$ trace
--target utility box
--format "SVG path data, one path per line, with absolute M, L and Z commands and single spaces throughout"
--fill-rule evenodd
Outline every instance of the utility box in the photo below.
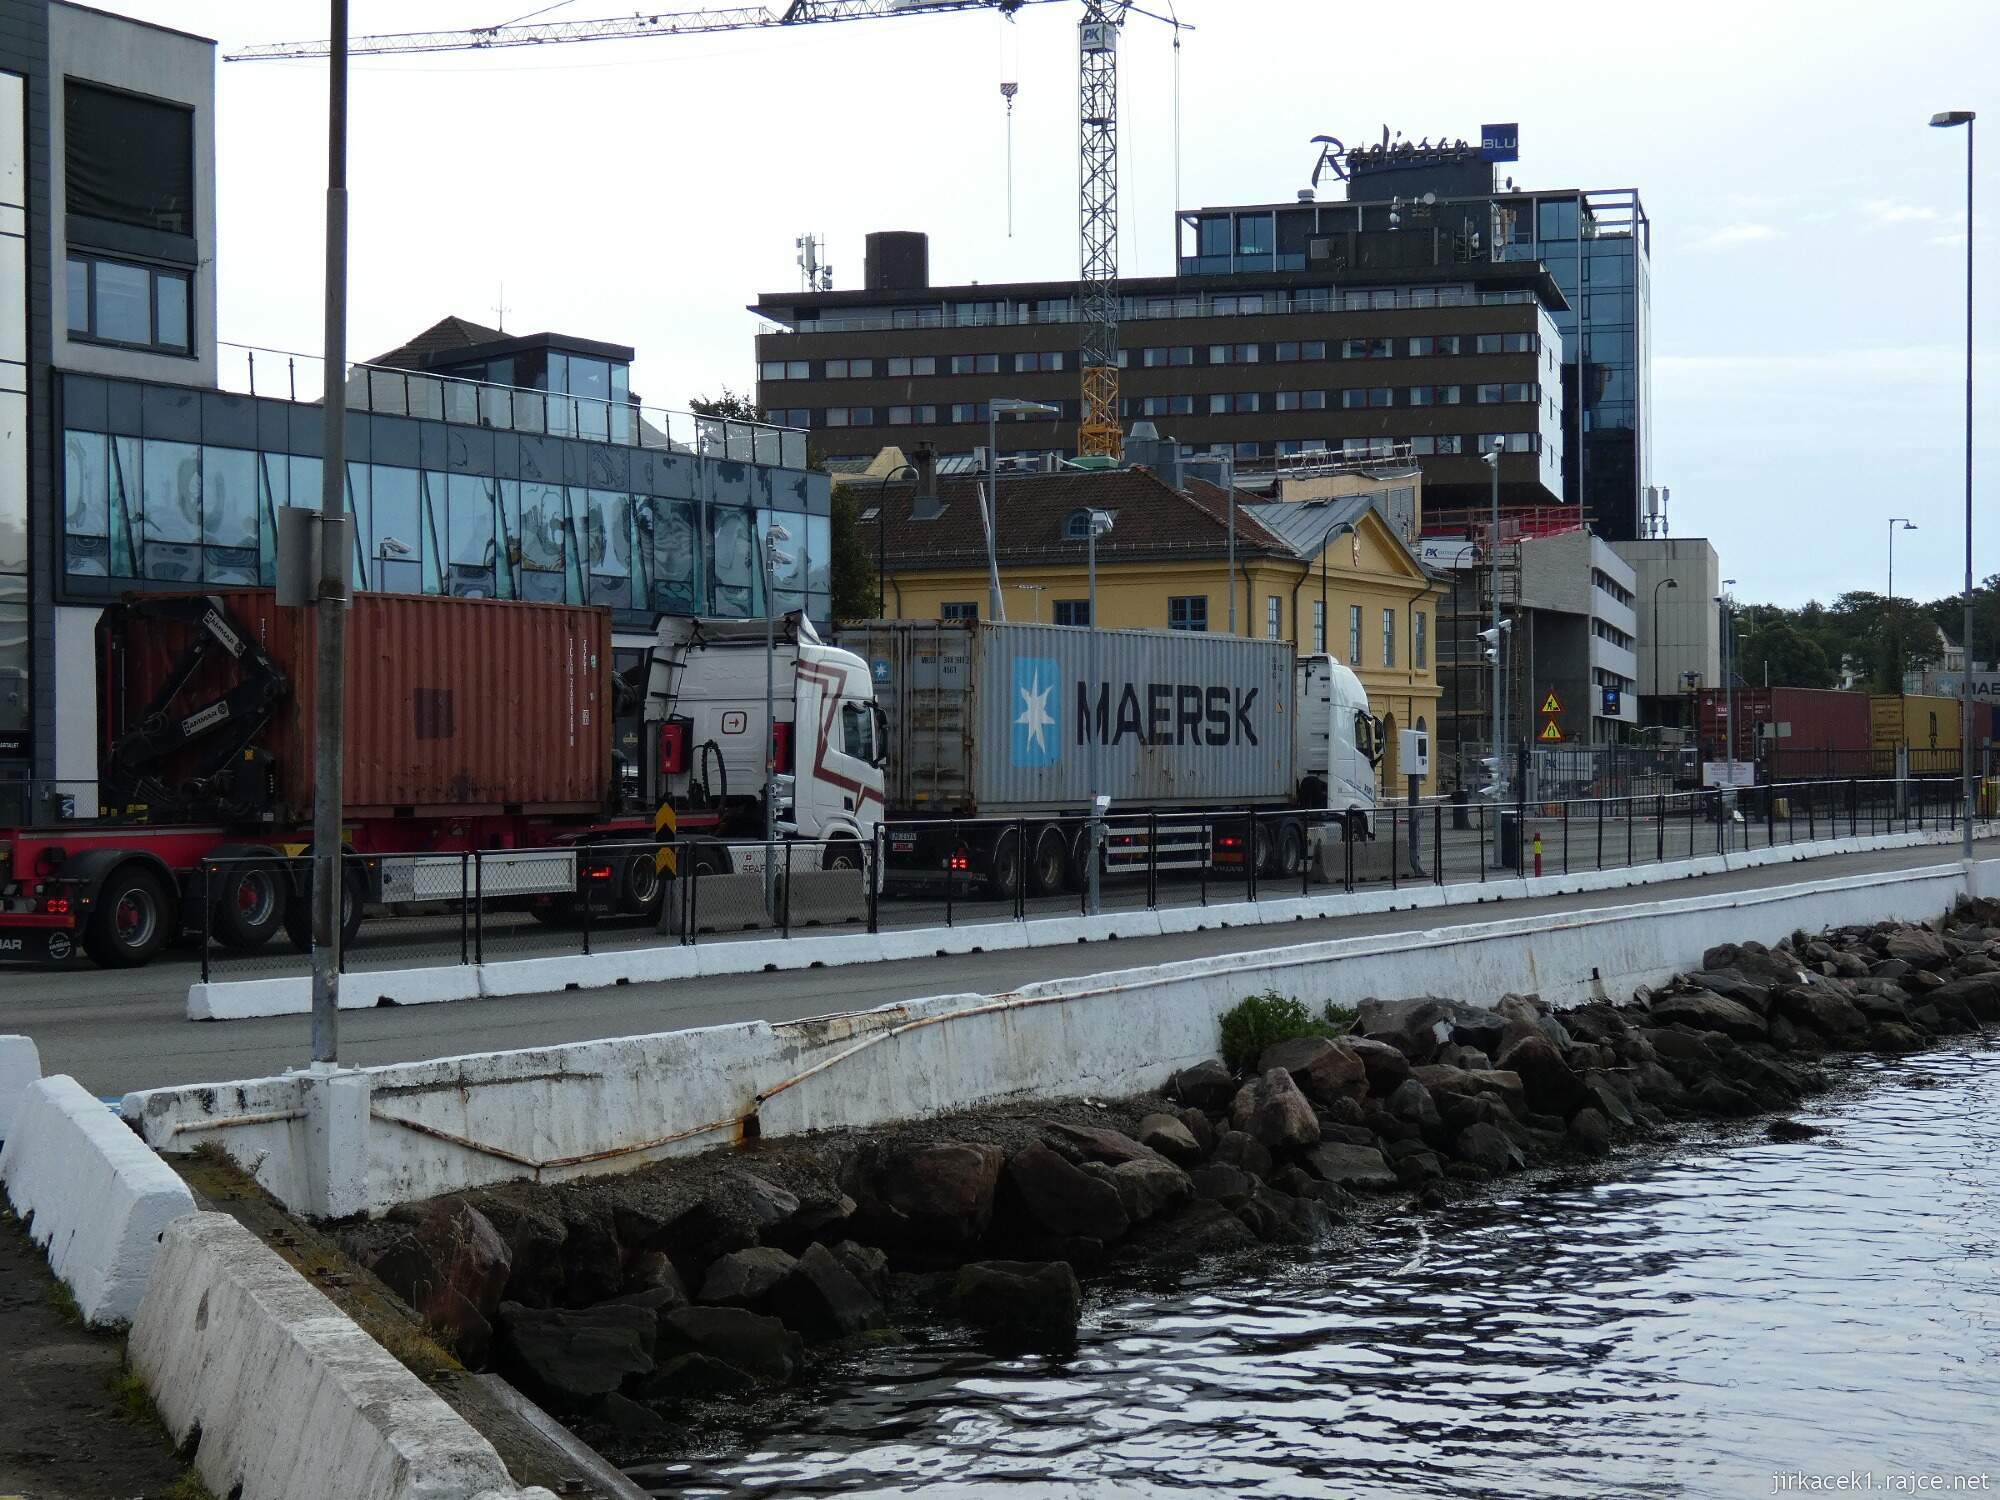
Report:
M 1431 773 L 1431 738 L 1428 730 L 1418 729 L 1400 730 L 1399 749 L 1399 766 L 1402 773 L 1409 776 L 1428 777 Z

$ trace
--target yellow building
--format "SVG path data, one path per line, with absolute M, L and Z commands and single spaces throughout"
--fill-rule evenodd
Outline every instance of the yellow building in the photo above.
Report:
M 1232 582 L 1225 490 L 1196 479 L 1176 489 L 1145 468 L 1002 475 L 998 487 L 996 555 L 1005 618 L 1075 626 L 1091 624 L 1086 525 L 1093 511 L 1108 514 L 1111 528 L 1097 543 L 1097 621 L 1102 627 L 1223 631 L 1294 642 L 1302 652 L 1329 651 L 1357 672 L 1389 734 L 1382 783 L 1385 796 L 1404 794 L 1397 730 L 1437 727 L 1439 694 L 1435 650 L 1436 585 L 1367 496 L 1276 502 L 1239 489 Z M 990 584 L 979 476 L 946 474 L 935 480 L 935 501 L 921 504 L 912 481 L 885 482 L 902 461 L 886 454 L 872 465 L 883 472 L 836 476 L 855 496 L 861 535 L 880 559 L 884 615 L 894 618 L 989 618 Z

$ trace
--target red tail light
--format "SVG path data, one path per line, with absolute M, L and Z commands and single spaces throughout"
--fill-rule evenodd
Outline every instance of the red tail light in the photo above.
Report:
M 949 868 L 955 872 L 970 872 L 970 862 L 969 853 L 963 849 L 952 854 L 949 861 Z

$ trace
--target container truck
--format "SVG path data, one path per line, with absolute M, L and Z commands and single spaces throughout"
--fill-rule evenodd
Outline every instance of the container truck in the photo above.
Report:
M 1290 644 L 1194 632 L 1111 630 L 994 622 L 897 620 L 849 628 L 841 640 L 867 663 L 886 721 L 886 877 L 892 886 L 961 878 L 1002 899 L 1074 888 L 1088 874 L 1088 817 L 1096 795 L 1107 795 L 1115 827 L 1103 853 L 1103 871 L 1255 866 L 1273 876 L 1296 875 L 1327 839 L 1372 834 L 1381 728 L 1353 671 L 1327 655 L 1295 658 Z
M 672 647 L 671 694 L 648 703 L 660 726 L 652 773 L 632 776 L 612 750 L 613 711 L 651 697 L 651 670 L 628 682 L 612 675 L 610 614 L 602 609 L 441 597 L 359 593 L 350 612 L 345 700 L 343 931 L 350 942 L 374 904 L 504 898 L 550 919 L 589 910 L 655 915 L 664 891 L 653 857 L 655 813 L 662 798 L 677 807 L 680 836 L 706 845 L 709 868 L 727 866 L 723 837 L 763 832 L 764 756 L 735 748 L 765 725 L 761 650 L 753 690 L 737 643 L 685 629 Z M 205 929 L 222 945 L 251 951 L 284 932 L 302 949 L 309 938 L 308 855 L 313 803 L 313 657 L 310 612 L 281 606 L 267 589 L 132 597 L 106 610 L 97 634 L 101 739 L 93 815 L 0 827 L 0 960 L 64 963 L 81 949 L 105 966 L 143 965 L 178 935 Z M 827 735 L 852 732 L 842 713 L 825 714 L 825 648 L 790 646 L 773 664 L 780 719 L 773 759 L 812 767 L 807 794 L 780 796 L 787 835 L 871 837 L 882 794 Z M 827 767 L 863 785 L 840 815 L 818 788 Z M 675 734 L 675 703 L 703 703 L 702 735 Z M 663 770 L 673 745 L 695 758 L 695 775 Z M 782 627 L 791 642 L 812 631 L 794 616 Z M 469 892 L 466 854 L 479 851 L 477 886 Z M 849 676 L 866 691 L 867 671 L 852 661 Z

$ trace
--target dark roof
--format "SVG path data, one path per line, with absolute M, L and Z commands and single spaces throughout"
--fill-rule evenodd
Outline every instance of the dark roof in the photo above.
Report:
M 1221 557 L 1227 550 L 1224 492 L 1209 485 L 1212 495 L 1202 500 L 1170 487 L 1149 469 L 1131 469 L 1002 475 L 999 481 L 999 557 L 1004 562 L 1082 559 L 1086 543 L 1063 535 L 1070 515 L 1089 507 L 1116 513 L 1115 529 L 1098 543 L 1099 560 L 1109 562 L 1171 557 Z M 872 551 L 879 528 L 890 572 L 983 563 L 986 553 L 976 477 L 946 477 L 937 482 L 942 512 L 930 520 L 912 519 L 913 486 L 907 480 L 877 487 L 863 480 L 845 488 L 865 517 L 860 529 Z M 1292 555 L 1240 505 L 1236 516 L 1239 553 Z M 879 505 L 885 513 L 869 517 L 868 512 Z
M 526 348 L 542 348 L 571 351 L 630 365 L 636 354 L 631 347 L 547 332 L 514 335 L 453 315 L 442 319 L 397 348 L 367 363 L 401 369 L 420 370 L 453 365 L 469 359 L 506 355 Z

